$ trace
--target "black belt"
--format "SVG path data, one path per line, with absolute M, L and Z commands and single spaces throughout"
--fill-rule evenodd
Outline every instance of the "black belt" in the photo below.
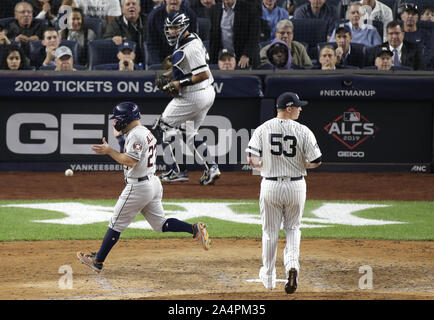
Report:
M 145 177 L 135 178 L 127 178 L 126 177 L 125 182 L 128 183 L 128 179 L 132 179 L 136 180 L 137 178 L 137 182 L 140 182 L 149 180 L 149 177 L 147 176 L 143 176 Z
M 300 177 L 293 177 L 289 178 L 288 176 L 288 178 L 282 177 L 270 177 L 264 178 L 267 180 L 274 181 L 278 181 L 280 179 L 286 180 L 285 179 L 292 181 L 297 181 L 303 179 L 303 176 L 298 176 Z

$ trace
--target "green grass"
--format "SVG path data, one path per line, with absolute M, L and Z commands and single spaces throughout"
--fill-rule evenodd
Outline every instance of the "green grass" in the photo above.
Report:
M 0 241 L 19 241 L 72 239 L 102 239 L 107 229 L 107 224 L 116 200 L 57 200 L 53 201 L 40 200 L 36 201 L 0 201 L 0 236 Z M 303 218 L 319 218 L 312 212 L 327 203 L 347 203 L 388 205 L 388 207 L 374 208 L 353 212 L 352 216 L 369 219 L 405 222 L 404 224 L 357 226 L 330 223 L 330 221 L 312 222 L 302 220 L 302 224 L 313 225 L 324 225 L 328 227 L 316 228 L 302 228 L 302 238 L 328 238 L 410 240 L 434 240 L 434 202 L 398 201 L 377 201 L 373 202 L 365 201 L 352 202 L 348 201 L 330 201 L 308 200 L 306 204 Z M 103 206 L 107 207 L 107 221 L 80 225 L 70 225 L 35 222 L 31 220 L 61 219 L 67 217 L 65 213 L 46 210 L 14 207 L 1 207 L 6 204 L 49 203 L 54 202 L 79 202 L 85 204 Z M 224 220 L 215 217 L 205 216 L 197 216 L 186 221 L 192 223 L 200 220 L 207 224 L 209 232 L 213 238 L 233 237 L 238 238 L 261 238 L 261 224 L 249 224 Z M 172 215 L 171 211 L 187 212 L 182 203 L 187 202 L 209 203 L 210 208 L 212 203 L 225 202 L 233 203 L 228 206 L 236 217 L 248 217 L 253 215 L 259 218 L 259 204 L 257 200 L 174 200 L 166 199 L 163 203 L 168 216 Z M 179 233 L 160 233 L 150 230 L 127 228 L 122 234 L 122 238 L 190 238 L 191 234 Z M 144 219 L 140 214 L 135 221 L 136 222 Z M 280 231 L 280 236 L 284 238 L 284 232 Z

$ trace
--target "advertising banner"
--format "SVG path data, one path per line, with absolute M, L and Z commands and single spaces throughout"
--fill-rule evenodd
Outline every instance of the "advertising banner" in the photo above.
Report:
M 102 137 L 106 137 L 109 144 L 118 151 L 119 145 L 113 134 L 111 115 L 113 108 L 122 99 L 52 99 L 17 99 L 2 103 L 2 115 L 0 119 L 1 136 L 0 153 L 0 170 L 22 170 L 60 170 L 71 166 L 74 170 L 83 171 L 120 170 L 123 169 L 107 156 L 96 155 L 91 149 L 92 145 L 101 143 Z M 234 170 L 246 165 L 245 150 L 252 133 L 251 128 L 255 128 L 260 120 L 260 98 L 246 98 L 244 99 L 218 99 L 210 110 L 196 138 L 205 140 L 211 153 L 216 159 L 223 170 Z M 163 111 L 170 99 L 143 99 L 133 99 L 139 105 L 142 115 L 141 123 L 150 127 Z M 199 168 L 200 160 L 188 149 L 179 134 L 175 150 L 178 163 L 186 163 L 188 168 Z M 171 159 L 159 145 L 157 150 L 159 169 L 165 170 L 163 163 Z

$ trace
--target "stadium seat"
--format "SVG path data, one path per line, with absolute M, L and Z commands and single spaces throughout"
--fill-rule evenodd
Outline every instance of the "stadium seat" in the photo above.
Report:
M 92 70 L 119 70 L 119 64 L 117 63 L 111 63 L 109 64 L 102 64 L 93 66 Z M 136 69 L 134 70 L 143 70 L 143 67 L 139 65 L 136 64 L 135 67 Z
M 384 31 L 384 25 L 382 21 L 374 20 L 373 19 L 372 24 L 377 30 L 379 34 L 381 39 L 383 39 Z
M 8 17 L 4 18 L 1 18 L 0 21 L 0 27 L 3 27 L 11 21 L 15 19 L 14 17 Z
M 304 42 L 308 44 L 307 52 L 309 56 L 313 59 L 317 59 L 317 52 L 316 43 L 327 41 L 327 26 L 322 19 L 293 19 L 292 22 L 294 26 L 294 40 L 300 42 Z
M 340 17 L 342 6 L 342 0 L 328 0 L 326 1 L 329 6 L 332 6 L 336 8 L 337 16 Z M 294 8 L 296 8 L 309 2 L 309 0 L 293 0 L 294 6 Z
M 45 58 L 41 56 L 41 49 L 43 48 L 42 41 L 39 40 L 35 41 L 29 42 L 29 50 L 30 64 L 33 66 L 38 66 L 38 62 L 44 59 Z M 74 61 L 78 61 L 79 53 L 79 49 L 78 44 L 76 41 L 68 40 L 62 40 L 60 44 L 60 46 L 66 46 L 70 48 L 72 52 L 74 60 Z
M 148 70 L 162 70 L 162 65 L 161 63 L 159 64 L 151 64 L 149 67 L 148 65 Z
M 101 19 L 100 18 L 86 17 L 84 19 L 84 25 L 91 29 L 95 32 L 97 40 L 102 38 L 102 29 L 103 23 Z
M 55 70 L 56 66 L 51 65 L 49 66 L 42 66 L 37 70 Z M 74 68 L 77 70 L 88 70 L 88 67 L 82 65 L 74 64 L 73 67 Z
M 198 26 L 197 33 L 199 37 L 200 37 L 202 41 L 207 40 L 209 40 L 210 34 L 211 24 L 210 19 L 206 18 L 196 17 Z
M 112 40 L 96 40 L 88 42 L 88 55 L 89 69 L 92 69 L 96 65 L 103 64 L 114 63 L 118 62 L 117 55 L 118 50 L 117 47 Z
M 143 61 L 140 62 L 143 64 L 143 69 L 147 69 L 149 57 L 148 56 L 148 52 L 147 45 L 146 41 L 144 42 L 143 43 Z

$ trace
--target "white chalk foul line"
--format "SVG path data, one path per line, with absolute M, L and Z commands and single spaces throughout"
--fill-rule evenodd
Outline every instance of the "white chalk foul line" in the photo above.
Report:
M 259 279 L 247 279 L 244 281 L 252 283 L 258 282 L 261 283 L 263 282 Z M 281 282 L 285 283 L 289 280 L 285 279 L 276 279 L 276 282 Z

